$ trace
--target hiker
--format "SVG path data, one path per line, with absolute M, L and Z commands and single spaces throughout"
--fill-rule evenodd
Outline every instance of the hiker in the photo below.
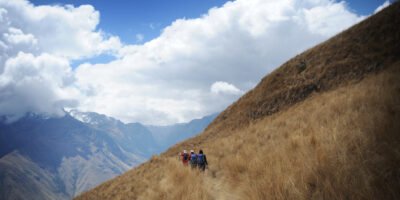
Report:
M 181 159 L 184 166 L 187 166 L 190 159 L 190 157 L 186 150 L 183 150 L 183 153 L 181 153 Z
M 205 170 L 208 165 L 208 163 L 206 157 L 206 156 L 201 149 L 200 151 L 199 149 L 199 154 L 197 154 L 197 164 L 198 168 L 202 171 L 206 171 Z
M 193 151 L 195 150 L 191 150 L 190 153 L 191 153 L 190 156 L 190 164 L 192 168 L 196 168 L 197 166 L 197 156 L 195 152 Z

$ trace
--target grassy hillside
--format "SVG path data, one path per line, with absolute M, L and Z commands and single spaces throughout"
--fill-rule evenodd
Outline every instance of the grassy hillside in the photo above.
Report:
M 400 199 L 400 31 L 400 2 L 395 4 L 346 31 L 315 47 L 295 57 L 264 78 L 259 85 L 225 110 L 202 134 L 172 147 L 162 155 L 154 157 L 148 162 L 76 198 L 77 199 L 321 199 Z M 202 148 L 207 155 L 210 165 L 206 173 L 202 174 L 183 167 L 176 158 L 176 154 L 183 149 Z

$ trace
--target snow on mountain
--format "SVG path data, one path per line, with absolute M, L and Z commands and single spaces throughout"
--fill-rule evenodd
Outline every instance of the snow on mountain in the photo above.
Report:
M 75 109 L 68 112 L 68 114 L 69 114 L 74 118 L 84 123 L 95 125 L 97 125 L 103 123 L 107 121 L 119 121 L 111 117 L 104 115 L 92 112 L 81 112 Z

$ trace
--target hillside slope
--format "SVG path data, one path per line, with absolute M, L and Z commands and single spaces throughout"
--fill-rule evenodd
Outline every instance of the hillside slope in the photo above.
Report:
M 323 43 L 295 57 L 264 78 L 259 85 L 221 113 L 202 134 L 172 147 L 160 156 L 154 157 L 148 162 L 76 198 L 77 199 L 400 199 L 400 193 L 400 85 L 400 3 L 395 3 L 379 13 Z M 207 155 L 210 164 L 209 169 L 204 175 L 181 166 L 175 156 L 181 149 L 202 148 Z

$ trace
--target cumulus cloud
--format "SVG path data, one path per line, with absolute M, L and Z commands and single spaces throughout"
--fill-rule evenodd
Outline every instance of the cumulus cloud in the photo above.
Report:
M 21 51 L 26 52 L 30 52 L 37 55 L 43 52 L 71 59 L 76 59 L 88 57 L 100 54 L 106 52 L 112 52 L 121 47 L 121 43 L 117 37 L 109 37 L 101 31 L 97 31 L 96 27 L 99 22 L 99 12 L 89 5 L 83 5 L 78 7 L 74 7 L 70 5 L 62 6 L 35 6 L 24 0 L 16 0 L 12 1 L 4 0 L 0 0 L 0 22 L 2 26 L 0 28 L 0 39 L 4 47 L 1 49 L 2 59 L 0 63 L 3 66 L 6 59 L 15 56 Z
M 99 19 L 99 13 L 90 5 L 75 7 L 69 5 L 63 6 L 35 6 L 24 0 L 0 0 L 0 115 L 6 115 L 10 121 L 15 120 L 28 112 L 32 112 L 54 116 L 59 116 L 63 114 L 63 108 L 67 106 L 76 106 L 81 92 L 74 85 L 74 74 L 69 64 L 71 60 L 89 57 L 103 53 L 113 53 L 122 45 L 117 37 L 108 36 L 96 29 Z
M 254 87 L 263 76 L 291 57 L 339 32 L 364 18 L 354 13 L 346 7 L 346 3 L 329 0 L 304 0 L 300 1 L 286 0 L 279 1 L 269 0 L 239 0 L 228 2 L 220 8 L 213 8 L 201 17 L 193 19 L 178 19 L 163 29 L 159 37 L 140 45 L 122 45 L 117 36 L 110 36 L 96 28 L 99 21 L 99 12 L 89 5 L 75 7 L 70 5 L 62 6 L 35 6 L 24 0 L 7 1 L 0 0 L 0 94 L 0 114 L 13 114 L 17 116 L 29 111 L 58 115 L 63 107 L 75 105 L 74 98 L 79 104 L 78 108 L 85 111 L 94 111 L 112 116 L 127 122 L 137 121 L 148 124 L 167 124 L 186 121 L 222 110 L 246 91 Z M 117 56 L 112 62 L 95 64 L 84 63 L 71 72 L 69 61 L 93 56 L 108 52 Z
M 27 44 L 31 46 L 33 46 L 37 44 L 37 39 L 31 34 L 24 34 L 22 31 L 22 30 L 11 27 L 11 28 L 8 29 L 8 32 L 4 33 L 3 35 L 6 42 L 13 45 L 23 44 Z
M 378 6 L 375 10 L 374 13 L 375 14 L 385 8 L 390 5 L 390 1 L 385 1 L 382 5 Z
M 364 18 L 355 15 L 346 9 L 346 3 L 343 1 L 335 3 L 331 3 L 328 5 L 322 5 L 316 6 L 312 8 L 304 10 L 305 18 L 308 29 L 312 32 L 317 33 L 321 35 L 327 36 L 331 36 L 332 34 L 337 32 L 337 27 L 348 27 L 354 24 L 354 22 L 358 21 Z M 326 20 L 320 20 L 324 18 Z
M 339 32 L 364 18 L 348 10 L 345 3 L 326 0 L 310 0 L 298 1 L 284 0 L 280 1 L 264 0 L 238 0 L 233 2 L 228 2 L 220 8 L 213 8 L 200 18 L 192 19 L 178 19 L 164 29 L 159 37 L 142 45 L 129 45 L 122 47 L 119 51 L 120 58 L 110 63 L 91 65 L 81 65 L 76 71 L 79 86 L 83 88 L 91 88 L 96 94 L 81 104 L 81 108 L 87 110 L 94 110 L 111 115 L 126 121 L 140 121 L 146 123 L 164 124 L 185 121 L 221 110 L 239 97 L 242 92 L 250 89 L 266 74 L 291 57 Z M 216 95 L 216 93 L 229 93 L 232 95 Z
M 68 62 L 65 58 L 57 57 L 46 53 L 36 57 L 32 54 L 20 53 L 17 56 L 7 60 L 5 64 L 4 71 L 0 77 L 0 115 L 7 116 L 10 121 L 17 119 L 22 116 L 27 112 L 31 112 L 45 114 L 49 116 L 62 116 L 64 107 L 76 105 L 76 101 L 68 98 L 76 91 L 68 87 L 72 84 L 74 80 L 72 72 Z
M 216 81 L 218 82 L 213 83 L 211 87 L 211 92 L 215 94 L 228 94 L 238 95 L 243 93 L 242 91 L 233 85 L 226 82 L 220 81 Z

